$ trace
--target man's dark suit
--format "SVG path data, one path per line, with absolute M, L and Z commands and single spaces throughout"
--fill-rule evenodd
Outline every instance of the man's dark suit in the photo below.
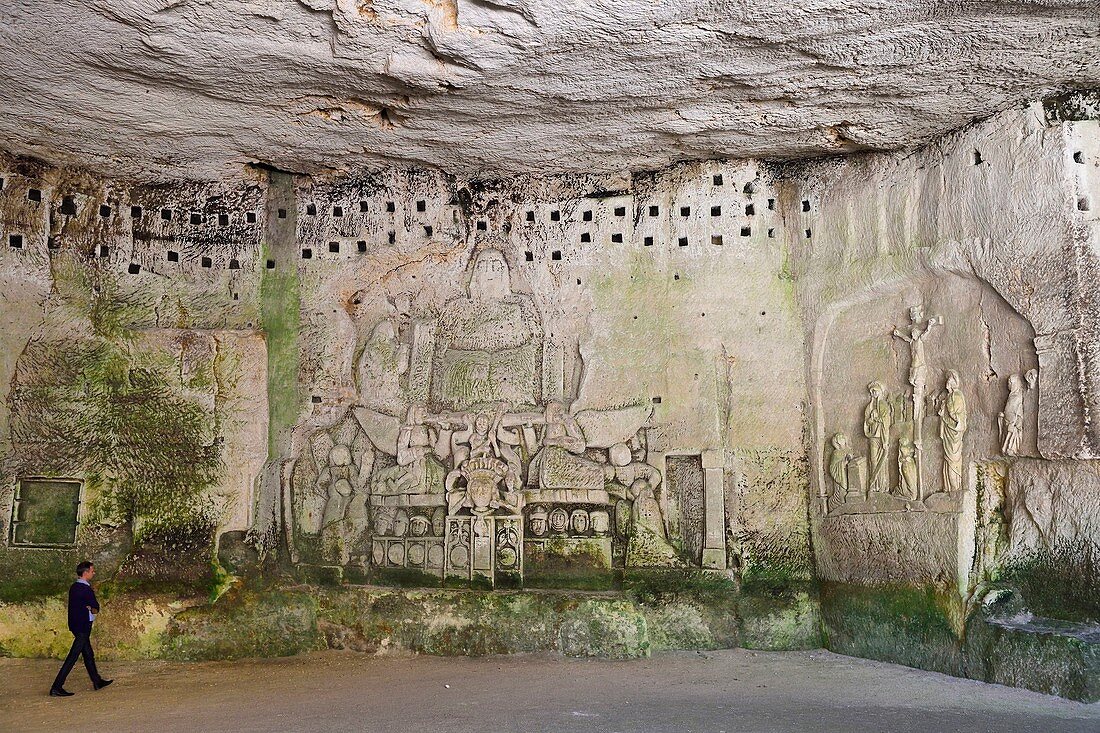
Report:
M 83 656 L 85 666 L 94 685 L 98 686 L 102 680 L 97 670 L 93 652 L 90 642 L 90 635 L 93 623 L 89 615 L 89 606 L 94 613 L 99 613 L 99 605 L 93 590 L 87 583 L 76 581 L 70 587 L 68 597 L 68 627 L 75 637 L 72 646 L 53 684 L 53 689 L 61 689 L 69 673 L 75 664 L 78 657 Z

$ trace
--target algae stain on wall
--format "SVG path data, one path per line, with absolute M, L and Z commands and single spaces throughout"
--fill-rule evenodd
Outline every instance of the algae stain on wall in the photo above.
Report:
M 262 327 L 267 345 L 268 461 L 259 482 L 254 532 L 261 545 L 269 547 L 275 543 L 278 531 L 282 458 L 289 453 L 291 430 L 297 421 L 301 408 L 299 381 L 300 352 L 299 343 L 301 301 L 297 266 L 296 201 L 294 176 L 273 171 L 269 175 L 266 215 L 267 226 L 261 250 L 260 310 Z
M 16 370 L 11 397 L 12 411 L 13 467 L 16 474 L 83 478 L 86 484 L 82 524 L 129 527 L 136 549 L 129 561 L 134 572 L 155 577 L 178 576 L 189 563 L 201 569 L 219 517 L 208 490 L 217 482 L 221 469 L 217 422 L 183 379 L 172 335 L 133 328 L 143 309 L 121 290 L 116 278 L 71 257 L 58 256 L 52 269 L 55 293 L 42 329 L 26 346 Z
M 261 321 L 268 345 L 268 388 L 270 423 L 269 448 L 272 457 L 278 453 L 277 444 L 282 434 L 296 422 L 300 408 L 298 383 L 300 310 L 299 279 L 295 260 L 296 248 L 293 179 L 285 174 L 272 173 L 269 195 L 277 204 L 275 212 L 268 219 L 268 228 L 263 247 L 264 266 L 261 277 Z M 285 218 L 279 219 L 279 209 L 288 213 Z

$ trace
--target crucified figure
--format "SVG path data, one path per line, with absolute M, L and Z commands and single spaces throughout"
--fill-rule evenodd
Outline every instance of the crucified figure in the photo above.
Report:
M 909 308 L 910 326 L 893 329 L 893 336 L 901 339 L 909 344 L 911 357 L 909 372 L 909 382 L 912 387 L 913 419 L 913 444 L 916 453 L 917 475 L 917 500 L 924 500 L 923 466 L 923 426 L 925 394 L 928 377 L 928 365 L 925 352 L 924 340 L 931 331 L 934 326 L 944 324 L 941 316 L 930 316 L 924 324 L 924 310 L 922 305 L 915 305 Z

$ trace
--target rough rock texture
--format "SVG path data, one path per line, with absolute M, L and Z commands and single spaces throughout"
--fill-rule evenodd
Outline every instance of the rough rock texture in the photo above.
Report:
M 791 168 L 802 207 L 803 238 L 791 263 L 807 330 L 812 474 L 818 497 L 811 515 L 819 577 L 826 582 L 821 607 L 830 649 L 1092 699 L 1096 694 L 1096 515 L 1097 395 L 1096 245 L 1100 231 L 1095 212 L 1097 115 L 1053 101 L 997 116 L 908 155 L 884 155 Z M 948 444 L 944 431 L 947 381 L 954 370 L 967 411 L 956 491 L 945 492 Z M 902 449 L 919 434 L 925 442 L 923 501 L 907 488 Z M 879 488 L 872 481 L 872 417 L 885 414 L 890 425 Z M 921 354 L 904 339 L 916 325 L 928 329 Z M 922 384 L 923 430 L 915 428 L 913 393 Z M 1015 436 L 1008 441 L 1006 412 L 1019 414 Z M 885 394 L 877 407 L 870 385 L 876 382 Z M 1011 408 L 1012 380 L 1017 380 L 1018 408 Z M 924 306 L 914 317 L 906 307 Z M 1023 377 L 1034 368 L 1031 387 Z
M 329 647 L 380 654 L 420 653 L 454 655 L 556 652 L 575 657 L 631 658 L 648 656 L 653 651 L 746 647 L 758 649 L 804 649 L 820 647 L 819 617 L 805 592 L 776 596 L 717 582 L 708 588 L 682 588 L 656 594 L 642 585 L 623 593 L 505 592 L 292 586 L 289 590 L 231 591 L 213 605 L 202 599 L 128 593 L 110 595 L 111 618 L 105 614 L 97 634 L 96 656 L 107 659 L 169 658 L 191 660 L 286 656 Z M 65 628 L 65 608 L 62 599 L 51 598 L 32 603 L 0 605 L 0 655 L 26 657 L 63 657 L 72 641 Z
M 656 168 L 677 160 L 731 157 L 792 157 L 910 146 L 978 118 L 1065 87 L 1100 84 L 1100 45 L 1094 0 L 1042 0 L 1025 4 L 827 0 L 765 4 L 685 1 L 652 5 L 622 0 L 590 4 L 533 3 L 528 0 L 252 0 L 243 3 L 106 0 L 77 4 L 41 1 L 9 4 L 0 17 L 0 97 L 5 105 L 0 134 L 10 150 L 120 174 L 159 178 L 223 175 L 252 160 L 310 174 L 397 162 L 487 174 Z
M 1077 94 L 1007 111 L 915 151 L 792 163 L 710 161 L 628 174 L 527 175 L 488 179 L 410 167 L 315 178 L 259 169 L 226 183 L 132 184 L 11 156 L 0 161 L 0 333 L 1 594 L 23 625 L 63 587 L 66 564 L 90 555 L 119 599 L 167 582 L 195 603 L 142 648 L 183 657 L 234 656 L 361 644 L 439 653 L 536 650 L 629 657 L 657 648 L 815 644 L 821 627 L 830 648 L 1089 699 L 1097 690 L 1097 459 L 1100 455 L 1100 320 L 1097 315 L 1100 160 L 1097 95 Z M 324 590 L 339 583 L 419 586 L 423 591 Z M 280 572 L 303 587 L 271 594 L 260 583 Z M 11 648 L 13 653 L 44 653 L 54 639 Z M 711 586 L 735 581 L 741 595 Z

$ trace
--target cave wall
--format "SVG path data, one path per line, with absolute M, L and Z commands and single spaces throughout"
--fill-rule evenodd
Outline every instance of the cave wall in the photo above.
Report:
M 1010 639 L 994 650 L 980 645 L 974 619 L 989 621 L 1009 636 L 1042 627 L 1043 638 L 1075 645 L 1099 618 L 1096 514 L 1097 256 L 1100 232 L 1093 204 L 1097 196 L 1096 115 L 1088 106 L 1061 99 L 1031 104 L 973 125 L 912 153 L 816 163 L 786 171 L 780 195 L 786 221 L 803 235 L 791 247 L 797 294 L 805 313 L 813 536 L 828 644 L 841 651 L 994 680 L 998 661 L 1009 665 L 1019 648 Z M 944 434 L 945 382 L 955 370 L 967 422 L 961 438 Z M 948 453 L 957 453 L 960 481 L 949 481 L 942 472 Z M 875 481 L 875 442 L 885 447 L 879 481 Z M 914 324 L 922 341 L 923 359 L 903 336 L 912 339 Z M 884 395 L 876 400 L 868 390 L 877 381 Z M 887 416 L 886 440 L 879 426 Z
M 467 302 L 478 256 L 499 251 L 511 299 L 530 304 L 540 352 L 531 361 L 535 390 L 506 409 L 529 417 L 560 400 L 588 445 L 555 469 L 597 473 L 593 490 L 566 483 L 545 508 L 608 515 L 609 529 L 589 529 L 549 566 L 574 565 L 572 553 L 599 549 L 603 585 L 631 568 L 716 568 L 800 582 L 811 576 L 806 508 L 801 335 L 776 195 L 752 163 L 685 165 L 654 174 L 477 181 L 405 169 L 321 181 L 263 170 L 238 183 L 131 185 L 8 157 L 3 164 L 4 382 L 4 554 L 16 572 L 9 596 L 38 591 L 45 567 L 59 566 L 48 582 L 63 578 L 77 553 L 93 554 L 121 579 L 170 581 L 217 594 L 229 572 L 275 557 L 312 573 L 378 581 L 371 539 L 383 503 L 367 500 L 382 475 L 394 476 L 398 436 L 414 403 L 442 412 L 432 343 L 451 304 Z M 54 544 L 34 540 L 35 479 L 79 481 L 78 525 Z M 337 512 L 327 505 L 337 480 L 327 453 L 348 442 L 356 485 Z M 546 421 L 536 415 L 535 444 L 519 448 L 526 478 Z M 420 349 L 415 365 L 398 367 L 390 346 Z M 554 554 L 566 538 L 546 538 L 528 550 Z M 645 501 L 626 494 L 652 468 Z M 662 485 L 667 463 L 695 467 Z M 584 584 L 592 579 L 550 575 L 545 583 Z M 610 455 L 616 444 L 630 446 L 618 470 Z M 628 542 L 635 523 L 656 533 Z M 479 397 L 469 415 L 496 406 Z
M 645 603 L 686 584 L 708 600 L 690 612 L 737 618 L 737 633 L 708 631 L 710 643 L 801 646 L 818 644 L 818 584 L 825 641 L 832 649 L 996 680 L 993 628 L 1004 650 L 1038 618 L 1069 624 L 1096 623 L 1097 493 L 1095 259 L 1100 172 L 1095 114 L 1061 99 L 1007 112 L 906 154 L 866 155 L 796 164 L 695 162 L 652 173 L 475 179 L 406 168 L 315 178 L 256 168 L 232 183 L 128 184 L 10 157 L 0 160 L 0 269 L 4 349 L 0 349 L 0 529 L 4 600 L 39 603 L 62 587 L 77 557 L 91 556 L 126 593 L 172 587 L 200 614 L 220 594 L 278 577 L 314 583 L 637 590 Z M 889 415 L 876 475 L 867 423 L 870 382 L 881 382 L 879 409 Z M 1071 627 L 1054 635 L 1066 658 L 1091 658 Z M 950 452 L 941 426 L 964 410 L 967 422 Z M 918 381 L 910 339 L 931 322 Z M 1091 679 L 1096 665 L 1067 663 L 1063 680 Z M 1022 677 L 1014 683 L 1086 697 L 1061 684 Z M 1009 378 L 1018 375 L 1019 404 L 1009 410 Z M 946 393 L 947 370 L 957 371 L 958 389 Z M 1007 444 L 1005 413 L 1019 425 Z M 710 589 L 715 573 L 733 585 Z M 76 512 L 64 503 L 76 486 Z

